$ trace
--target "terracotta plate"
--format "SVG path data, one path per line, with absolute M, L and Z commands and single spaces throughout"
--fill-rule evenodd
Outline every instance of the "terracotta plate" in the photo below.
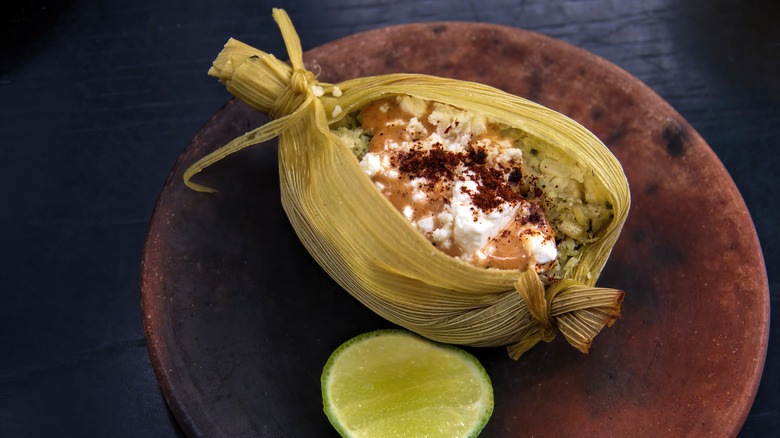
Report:
M 612 149 L 625 168 L 633 194 L 632 212 L 599 284 L 625 289 L 624 317 L 597 338 L 590 355 L 580 354 L 561 339 L 538 345 L 518 361 L 509 360 L 503 348 L 472 349 L 488 370 L 495 386 L 495 412 L 482 436 L 673 436 L 736 435 L 746 417 L 759 383 L 767 347 L 769 298 L 763 258 L 749 213 L 731 178 L 704 140 L 664 101 L 636 79 L 602 59 L 565 43 L 525 31 L 487 24 L 435 23 L 384 28 L 332 42 L 306 53 L 307 64 L 329 82 L 389 72 L 419 72 L 483 82 L 536 101 L 571 116 L 593 131 Z M 145 327 L 153 364 L 164 394 L 183 429 L 191 436 L 335 436 L 321 409 L 319 374 L 330 353 L 342 342 L 361 332 L 392 326 L 363 307 L 342 290 L 313 262 L 293 233 L 280 204 L 275 144 L 261 145 L 239 153 L 204 172 L 202 180 L 221 190 L 216 194 L 198 194 L 182 186 L 182 171 L 199 157 L 267 120 L 240 103 L 231 100 L 210 119 L 177 161 L 161 193 L 149 227 L 143 255 L 142 292 Z

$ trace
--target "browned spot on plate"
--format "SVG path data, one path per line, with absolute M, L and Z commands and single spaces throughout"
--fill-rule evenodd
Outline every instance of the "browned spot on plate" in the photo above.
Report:
M 443 24 L 439 24 L 432 27 L 431 29 L 435 34 L 439 34 L 444 32 L 447 30 L 447 26 Z
M 670 121 L 670 123 L 664 128 L 662 136 L 668 154 L 673 157 L 679 157 L 685 154 L 687 146 L 685 128 L 675 121 Z

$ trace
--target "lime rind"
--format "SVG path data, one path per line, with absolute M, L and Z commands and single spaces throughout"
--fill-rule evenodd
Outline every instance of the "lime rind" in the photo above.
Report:
M 404 329 L 383 329 L 364 333 L 350 339 L 339 346 L 331 355 L 324 367 L 321 379 L 321 385 L 324 412 L 332 425 L 343 437 L 362 437 L 346 425 L 355 423 L 355 418 L 350 416 L 349 412 L 343 412 L 340 416 L 338 407 L 334 405 L 332 398 L 332 379 L 336 362 L 344 357 L 345 352 L 374 338 L 381 337 L 389 337 L 384 341 L 392 343 L 390 338 L 394 336 L 416 341 L 424 343 L 424 348 L 432 353 L 447 353 L 460 362 L 468 368 L 468 374 L 478 380 L 480 398 L 474 401 L 474 420 L 469 429 L 465 430 L 462 437 L 477 437 L 484 428 L 491 417 L 494 405 L 491 380 L 484 368 L 473 355 L 458 347 L 429 340 Z M 361 399 L 367 405 L 374 403 L 385 408 L 376 412 L 376 418 L 366 420 L 373 427 L 380 427 L 384 424 L 390 424 L 397 419 L 403 418 L 404 412 L 398 412 L 393 409 L 394 405 L 390 403 L 391 408 L 387 410 L 388 400 Z M 420 384 L 431 390 L 420 402 L 433 400 L 438 404 L 434 410 L 440 412 L 445 409 L 441 406 L 451 394 L 445 394 L 447 387 L 445 379 L 431 377 L 429 381 Z M 421 405 L 413 407 L 416 412 L 424 411 L 427 407 Z M 451 408 L 454 413 L 459 408 L 463 411 L 462 404 Z M 450 388 L 450 392 L 463 392 L 461 388 Z M 421 377 L 417 375 L 417 380 L 429 378 L 426 374 Z M 397 347 L 393 352 L 404 355 Z M 350 410 L 341 405 L 342 412 Z M 419 393 L 422 386 L 418 386 L 415 390 Z M 359 354 L 352 350 L 350 354 Z M 389 397 L 398 397 L 396 393 Z M 356 382 L 346 382 L 354 385 Z M 410 371 L 413 375 L 415 370 Z

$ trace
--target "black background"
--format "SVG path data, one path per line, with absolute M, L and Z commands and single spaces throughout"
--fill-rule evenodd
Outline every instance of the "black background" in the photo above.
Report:
M 286 59 L 283 43 L 270 14 L 272 7 L 285 7 L 293 20 L 305 50 L 357 32 L 393 24 L 448 20 L 490 22 L 527 29 L 569 42 L 609 60 L 639 78 L 676 108 L 712 147 L 734 179 L 752 215 L 764 253 L 772 297 L 772 329 L 777 329 L 778 285 L 778 241 L 780 94 L 780 2 L 768 1 L 655 0 L 651 1 L 366 1 L 182 1 L 154 2 L 97 0 L 93 1 L 24 1 L 3 5 L 0 26 L 0 225 L 0 436 L 177 436 L 182 435 L 163 398 L 150 363 L 142 325 L 139 283 L 141 252 L 146 228 L 157 196 L 174 161 L 202 125 L 230 96 L 206 71 L 227 38 L 233 36 Z M 780 428 L 780 387 L 777 369 L 780 359 L 780 343 L 771 335 L 763 380 L 740 437 L 771 436 Z

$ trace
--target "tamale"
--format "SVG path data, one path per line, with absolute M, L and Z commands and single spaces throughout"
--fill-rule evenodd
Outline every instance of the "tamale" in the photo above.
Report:
M 231 153 L 279 136 L 278 154 L 282 205 L 301 242 L 328 274 L 354 297 L 385 319 L 436 341 L 473 346 L 507 346 L 510 356 L 516 358 L 540 340 L 550 341 L 558 330 L 580 351 L 587 352 L 596 333 L 619 318 L 623 291 L 594 286 L 627 217 L 630 201 L 628 183 L 619 162 L 595 136 L 573 120 L 533 102 L 481 84 L 417 74 L 395 74 L 353 79 L 336 84 L 321 83 L 303 64 L 300 42 L 287 14 L 278 8 L 272 12 L 282 31 L 290 63 L 230 38 L 208 72 L 226 85 L 228 91 L 258 111 L 268 115 L 272 121 L 236 139 L 198 161 L 185 172 L 185 183 L 195 190 L 213 191 L 190 180 L 200 171 Z M 501 269 L 476 266 L 438 250 L 380 193 L 361 167 L 349 145 L 335 132 L 369 103 L 392 96 L 408 96 L 481 114 L 552 156 L 563 157 L 585 170 L 584 191 L 602 199 L 610 214 L 585 240 L 566 250 L 566 263 L 559 265 L 554 276 L 541 276 L 533 269 Z M 567 222 L 561 220 L 559 228 L 565 231 Z

